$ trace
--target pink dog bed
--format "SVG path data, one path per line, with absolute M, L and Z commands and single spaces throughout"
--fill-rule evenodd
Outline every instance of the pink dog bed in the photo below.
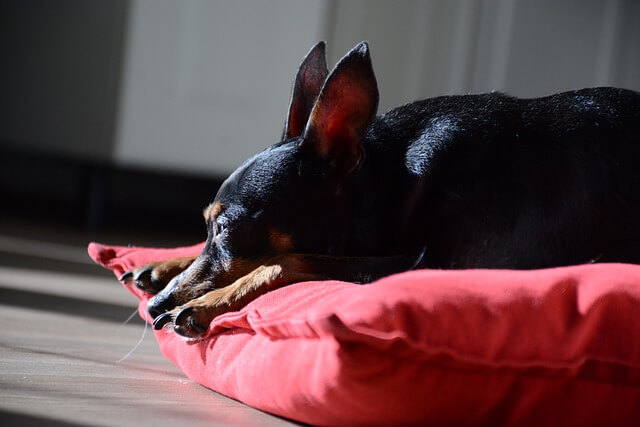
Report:
M 195 382 L 259 409 L 302 422 L 327 425 L 346 424 L 408 424 L 613 425 L 632 425 L 640 423 L 640 266 L 620 264 L 599 264 L 529 271 L 487 270 L 445 271 L 414 271 L 391 276 L 365 286 L 333 281 L 300 283 L 270 292 L 239 311 L 221 315 L 212 322 L 204 340 L 189 342 L 169 331 L 154 331 L 162 353 Z M 199 253 L 202 245 L 172 249 L 126 248 L 91 243 L 88 252 L 95 261 L 118 275 L 142 263 Z M 134 288 L 126 287 L 140 301 L 139 314 L 149 321 L 145 308 L 148 296 Z

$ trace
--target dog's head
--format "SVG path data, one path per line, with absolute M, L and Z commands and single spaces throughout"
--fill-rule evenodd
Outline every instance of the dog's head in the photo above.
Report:
M 172 280 L 149 304 L 149 310 L 153 317 L 216 288 L 227 286 L 276 255 L 286 253 L 343 254 L 350 210 L 346 189 L 348 178 L 359 166 L 364 157 L 362 139 L 377 111 L 378 91 L 367 44 L 362 42 L 342 58 L 329 75 L 326 67 L 324 42 L 320 42 L 310 51 L 300 66 L 295 81 L 282 141 L 270 147 L 244 162 L 222 185 L 213 202 L 203 211 L 208 233 L 205 248 L 190 267 Z

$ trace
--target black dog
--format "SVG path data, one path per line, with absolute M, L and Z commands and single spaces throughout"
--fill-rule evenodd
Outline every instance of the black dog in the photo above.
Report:
M 171 321 L 177 334 L 199 337 L 215 315 L 241 307 L 270 289 L 303 280 L 332 279 L 367 282 L 382 276 L 414 268 L 539 268 L 597 261 L 640 262 L 640 93 L 614 88 L 584 89 L 536 99 L 518 99 L 499 93 L 441 97 L 414 102 L 376 117 L 378 91 L 366 42 L 354 47 L 328 76 L 323 42 L 313 48 L 298 70 L 283 140 L 246 161 L 227 179 L 204 214 L 208 229 L 207 244 L 199 257 L 152 264 L 128 273 L 122 279 L 133 279 L 138 287 L 157 294 L 147 306 L 158 328 Z

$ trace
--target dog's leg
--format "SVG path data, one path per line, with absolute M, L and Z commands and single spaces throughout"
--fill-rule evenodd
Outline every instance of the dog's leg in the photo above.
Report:
M 164 261 L 155 262 L 138 267 L 123 274 L 119 280 L 125 283 L 133 282 L 135 286 L 144 291 L 153 294 L 157 293 L 163 289 L 171 280 L 174 277 L 189 267 L 196 257 L 180 257 L 171 259 Z
M 214 290 L 156 318 L 154 322 L 154 328 L 159 329 L 169 322 L 173 322 L 175 332 L 186 337 L 196 338 L 204 334 L 213 318 L 225 312 L 238 310 L 268 291 L 294 283 L 305 281 L 331 279 L 365 283 L 396 272 L 405 271 L 414 267 L 422 255 L 375 258 L 344 258 L 310 255 L 289 254 L 276 257 L 226 287 Z

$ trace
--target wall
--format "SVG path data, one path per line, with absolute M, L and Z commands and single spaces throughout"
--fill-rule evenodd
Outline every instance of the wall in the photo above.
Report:
M 381 111 L 417 98 L 449 94 L 475 93 L 498 90 L 525 97 L 541 96 L 563 90 L 599 85 L 612 85 L 640 90 L 640 2 L 632 0 L 506 0 L 484 1 L 460 0 L 398 0 L 391 2 L 380 0 L 342 0 L 336 2 L 332 17 L 333 25 L 332 61 L 360 40 L 368 38 L 372 47 L 374 64 L 381 92 Z
M 250 155 L 276 141 L 281 133 L 293 76 L 301 58 L 317 40 L 327 39 L 330 67 L 359 40 L 369 40 L 381 95 L 380 112 L 420 97 L 501 90 L 520 96 L 540 96 L 562 90 L 595 85 L 613 85 L 640 90 L 640 2 L 633 0 L 393 0 L 281 0 L 259 1 L 155 0 L 81 1 L 10 0 L 0 3 L 0 56 L 2 63 L 0 70 L 0 148 L 11 145 L 29 150 L 98 161 L 121 168 L 152 169 L 172 173 L 223 177 Z
M 20 149 L 95 160 L 108 158 L 113 150 L 115 111 L 119 81 L 120 61 L 126 16 L 126 2 L 122 0 L 91 2 L 75 0 L 23 0 L 0 1 L 0 145 L 10 145 Z
M 190 173 L 227 174 L 252 154 L 278 141 L 283 129 L 292 80 L 300 60 L 312 45 L 325 35 L 323 31 L 326 2 L 293 0 L 212 2 L 202 0 L 176 1 L 134 0 L 131 5 L 128 48 L 125 57 L 124 80 L 114 158 L 118 164 L 171 169 Z

